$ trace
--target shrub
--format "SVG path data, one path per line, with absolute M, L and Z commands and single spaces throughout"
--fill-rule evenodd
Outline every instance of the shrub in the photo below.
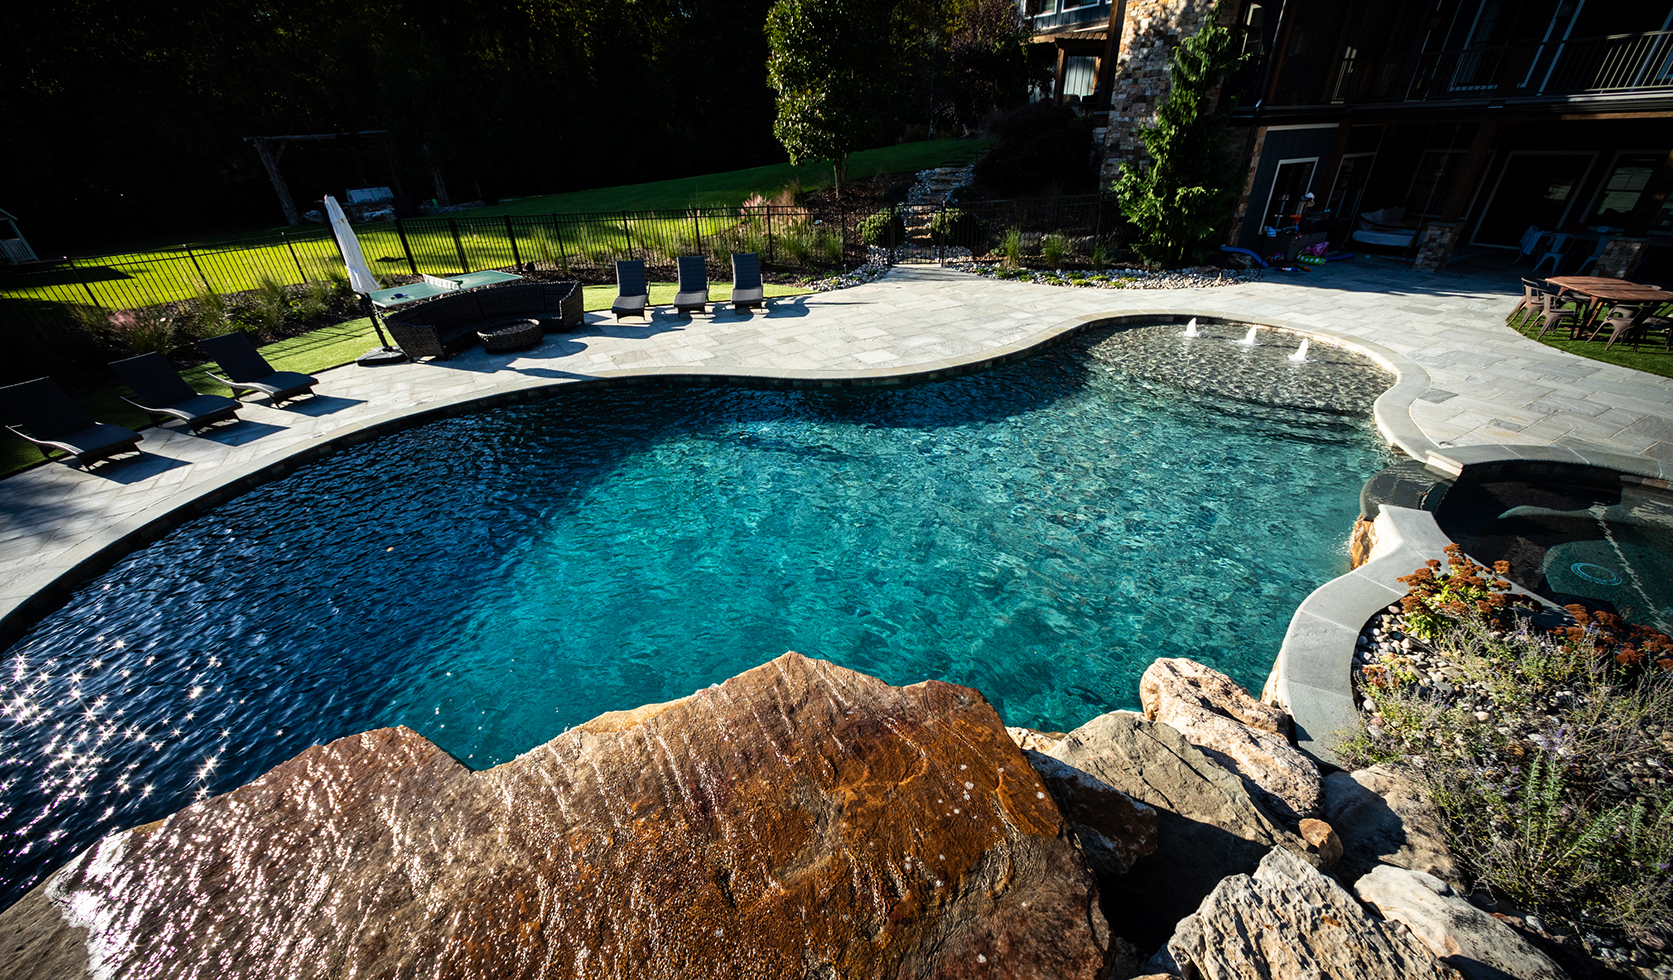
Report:
M 1050 234 L 1043 237 L 1041 244 L 1041 252 L 1042 258 L 1048 267 L 1054 269 L 1061 268 L 1070 253 L 1068 239 L 1060 234 Z
M 1498 580 L 1453 547 L 1445 571 L 1434 561 L 1407 577 L 1413 589 L 1405 621 L 1409 633 L 1420 618 L 1432 628 L 1432 641 L 1364 667 L 1360 685 L 1375 707 L 1374 722 L 1339 745 L 1338 754 L 1349 767 L 1388 762 L 1423 782 L 1444 818 L 1449 846 L 1470 881 L 1540 914 L 1641 935 L 1673 930 L 1673 891 L 1665 886 L 1673 852 L 1673 651 L 1673 641 L 1653 630 L 1574 605 L 1572 624 L 1544 629 L 1510 602 L 1495 602 Z
M 1043 100 L 989 116 L 984 127 L 997 141 L 989 153 L 975 165 L 976 187 L 996 195 L 1023 195 L 1051 188 L 1062 194 L 1095 190 L 1097 178 L 1093 163 L 1092 118 L 1079 116 L 1072 107 Z
M 152 306 L 114 311 L 108 315 L 100 331 L 108 345 L 132 355 L 151 353 L 167 353 L 183 342 L 192 339 L 190 333 L 182 331 L 181 318 L 173 316 L 166 306 Z
M 905 239 L 905 225 L 903 216 L 893 206 L 878 211 L 868 216 L 861 222 L 860 229 L 861 240 L 868 245 L 889 248 L 898 247 Z
M 293 308 L 298 319 L 303 322 L 310 322 L 324 316 L 329 311 L 332 297 L 331 288 L 328 284 L 315 281 L 311 281 L 304 284 L 299 294 L 294 301 Z
M 981 251 L 984 240 L 982 224 L 975 214 L 956 208 L 946 208 L 933 215 L 930 224 L 931 232 L 941 237 L 942 242 L 947 245 L 970 248 L 974 251 Z
M 1456 543 L 1445 547 L 1449 565 L 1443 570 L 1440 560 L 1430 559 L 1425 566 L 1397 580 L 1409 586 L 1408 595 L 1401 600 L 1409 632 L 1426 639 L 1436 639 L 1472 611 L 1501 627 L 1513 607 L 1533 605 L 1532 601 L 1513 593 L 1511 584 L 1501 577 L 1510 571 L 1507 562 L 1496 563 L 1489 578 L 1489 570 L 1470 559 Z
M 1001 249 L 1006 267 L 1013 270 L 1020 268 L 1022 259 L 1022 234 L 1020 228 L 1011 228 L 1005 234 L 1001 243 Z
M 261 276 L 257 289 L 251 293 L 243 315 L 249 324 L 263 331 L 277 330 L 284 322 L 290 306 L 286 287 L 270 274 Z

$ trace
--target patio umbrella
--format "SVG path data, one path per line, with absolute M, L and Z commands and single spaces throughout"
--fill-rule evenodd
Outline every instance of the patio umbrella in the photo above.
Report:
M 324 199 L 325 209 L 349 276 L 351 288 L 362 295 L 363 302 L 383 346 L 371 351 L 357 359 L 357 363 L 368 365 L 392 363 L 406 359 L 405 353 L 390 344 L 382 329 L 369 295 L 379 288 L 378 281 L 369 269 L 357 238 L 351 227 L 346 215 L 334 197 L 328 195 Z

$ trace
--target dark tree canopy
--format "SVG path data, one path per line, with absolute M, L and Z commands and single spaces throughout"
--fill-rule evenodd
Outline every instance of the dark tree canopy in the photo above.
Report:
M 752 166 L 784 158 L 771 133 L 773 93 L 766 85 L 764 23 L 769 0 L 396 0 L 386 3 L 261 0 L 239 4 L 174 3 L 139 0 L 70 0 L 55 4 L 24 4 L 8 12 L 6 44 L 0 46 L 0 206 L 20 216 L 33 242 L 54 250 L 99 245 L 99 235 L 171 234 L 283 222 L 274 192 L 246 136 L 387 129 L 390 144 L 293 144 L 280 162 L 298 203 L 350 187 L 398 182 L 407 193 L 433 197 L 426 145 L 456 198 L 548 192 Z

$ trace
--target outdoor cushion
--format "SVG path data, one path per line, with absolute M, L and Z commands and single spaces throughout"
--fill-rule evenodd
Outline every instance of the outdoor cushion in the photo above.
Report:
M 78 463 L 85 463 L 130 450 L 143 438 L 140 434 L 121 426 L 94 422 L 51 378 L 43 378 L 0 388 L 0 405 L 20 422 L 21 426 L 6 426 L 14 433 L 35 444 L 44 457 L 50 459 L 49 448 L 58 448 Z

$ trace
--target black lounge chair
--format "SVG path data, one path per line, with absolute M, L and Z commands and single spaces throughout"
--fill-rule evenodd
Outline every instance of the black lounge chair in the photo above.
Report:
M 618 296 L 612 306 L 612 312 L 618 320 L 625 315 L 635 315 L 647 318 L 648 290 L 644 262 L 640 260 L 625 260 L 615 262 L 618 281 Z
M 761 278 L 759 257 L 758 253 L 733 253 L 731 257 L 734 282 L 730 300 L 736 312 L 751 307 L 764 307 L 764 289 Z
M 244 391 L 267 393 L 275 406 L 300 394 L 309 393 L 318 382 L 311 376 L 295 372 L 275 371 L 259 353 L 247 335 L 241 331 L 197 341 L 199 347 L 217 362 L 223 373 L 219 375 L 211 372 L 209 376 L 226 385 L 238 396 Z
M 110 366 L 123 384 L 133 391 L 134 398 L 123 396 L 124 400 L 160 420 L 175 418 L 185 421 L 194 432 L 220 421 L 237 420 L 236 412 L 241 404 L 233 398 L 200 393 L 187 384 L 160 353 L 148 353 L 136 357 L 110 362 Z
M 58 448 L 76 463 L 85 464 L 126 451 L 137 451 L 136 444 L 144 439 L 140 434 L 121 426 L 94 422 L 51 378 L 43 378 L 0 388 L 0 404 L 21 423 L 22 427 L 7 425 L 8 429 L 36 445 L 45 459 L 53 459 L 49 449 Z
M 708 302 L 708 285 L 705 261 L 702 256 L 684 256 L 677 259 L 679 284 L 673 303 L 677 313 L 691 312 L 704 313 Z

